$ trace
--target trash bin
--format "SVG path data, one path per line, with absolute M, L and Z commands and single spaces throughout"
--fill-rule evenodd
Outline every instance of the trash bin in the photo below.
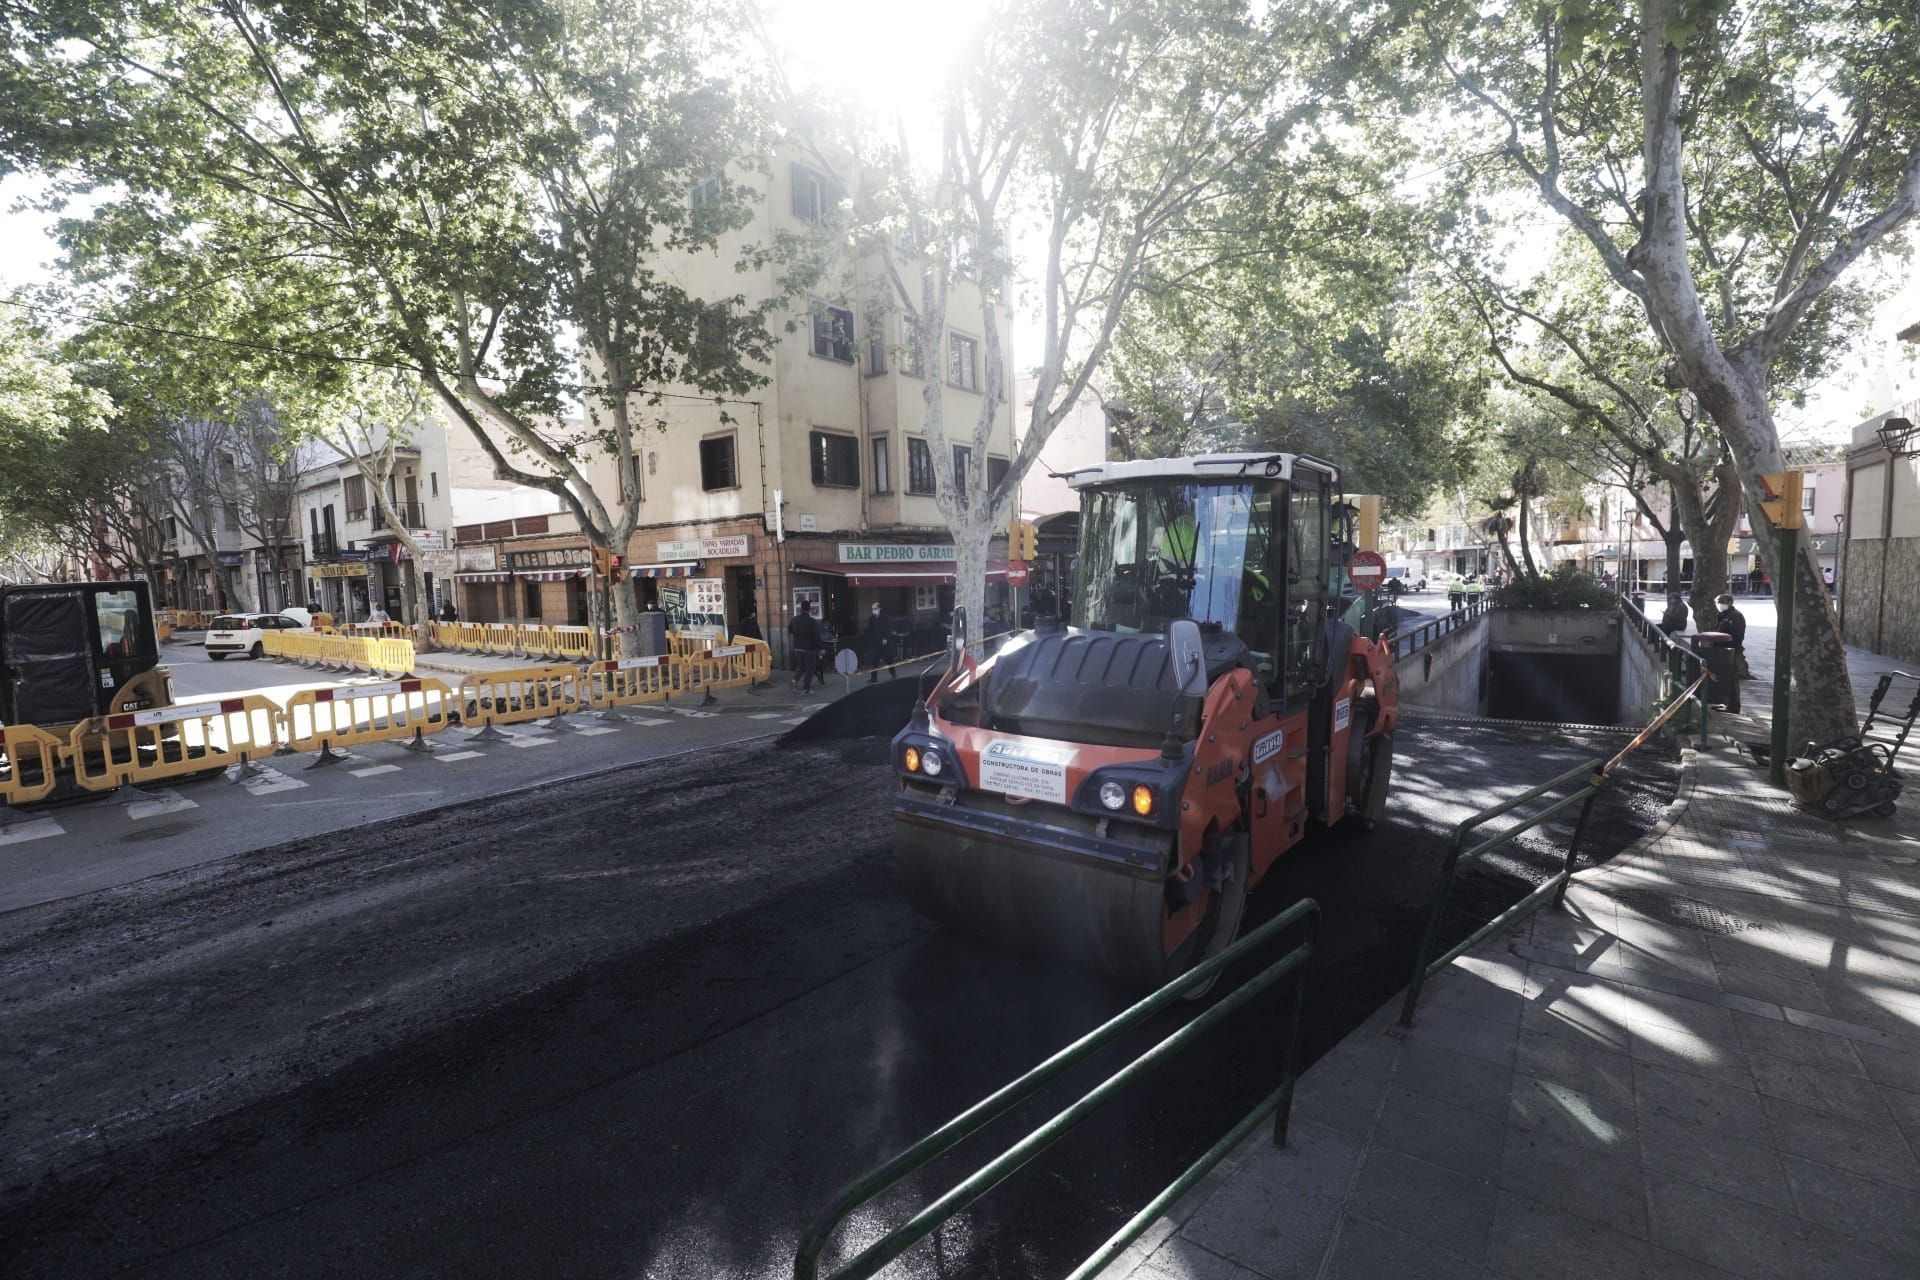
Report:
M 635 621 L 639 639 L 638 652 L 643 656 L 656 656 L 668 653 L 667 628 L 667 618 L 665 612 L 653 610 L 639 612 Z
M 1631 594 L 1630 598 L 1633 605 L 1636 610 L 1643 614 L 1645 613 L 1646 603 L 1645 592 L 1636 589 Z
M 1737 656 L 1732 635 L 1722 632 L 1699 632 L 1688 638 L 1693 649 L 1699 654 L 1704 668 L 1710 679 L 1703 689 L 1704 701 L 1711 705 L 1724 705 L 1728 711 L 1741 711 Z

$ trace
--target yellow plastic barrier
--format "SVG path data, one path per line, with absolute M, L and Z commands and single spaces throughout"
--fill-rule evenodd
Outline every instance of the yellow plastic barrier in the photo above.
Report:
M 4 761 L 4 767 L 0 767 L 0 805 L 22 805 L 43 799 L 52 792 L 55 781 L 55 771 L 63 745 L 59 739 L 33 725 L 0 726 L 0 761 Z
M 273 701 L 259 694 L 207 703 L 184 703 L 170 707 L 112 715 L 79 722 L 70 733 L 66 752 L 76 783 L 86 790 L 103 791 L 202 772 L 273 754 L 280 739 L 281 711 Z
M 603 709 L 665 700 L 679 691 L 675 683 L 674 661 L 669 655 L 608 660 L 595 663 L 588 671 L 588 700 L 592 706 Z
M 377 674 L 411 675 L 415 664 L 415 650 L 411 639 L 381 638 L 363 640 L 365 660 L 370 671 Z
M 298 691 L 288 700 L 283 717 L 287 744 L 294 751 L 320 751 L 325 755 L 329 748 L 405 738 L 419 740 L 425 734 L 437 734 L 449 726 L 456 704 L 456 692 L 438 679 L 409 679 L 390 683 Z
M 511 669 L 469 676 L 461 683 L 459 698 L 463 723 L 485 725 L 512 724 L 576 712 L 592 702 L 586 675 L 571 665 L 551 665 Z
M 595 646 L 595 632 L 589 627 L 555 627 L 546 629 L 552 646 L 546 651 L 553 656 L 565 660 L 588 661 L 593 657 Z

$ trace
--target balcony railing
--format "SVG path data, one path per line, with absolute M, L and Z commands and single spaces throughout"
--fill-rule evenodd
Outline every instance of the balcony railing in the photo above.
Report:
M 324 534 L 315 534 L 310 536 L 310 559 L 317 561 L 331 560 L 336 558 L 338 553 L 338 543 L 332 535 Z
M 425 527 L 423 507 L 419 502 L 397 502 L 391 504 L 393 515 L 400 527 L 409 529 Z M 387 519 L 384 511 L 376 507 L 372 513 L 372 521 L 374 529 L 381 529 L 393 527 Z

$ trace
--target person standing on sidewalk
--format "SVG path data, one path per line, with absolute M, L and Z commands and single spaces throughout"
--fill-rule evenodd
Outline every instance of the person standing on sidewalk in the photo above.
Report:
M 1736 677 L 1741 680 L 1750 680 L 1754 678 L 1744 653 L 1744 640 L 1747 624 L 1743 614 L 1735 607 L 1733 597 L 1729 594 L 1722 594 L 1715 599 L 1719 610 L 1716 619 L 1716 629 L 1731 636 L 1736 657 Z
M 813 617 L 811 603 L 801 602 L 789 627 L 794 673 L 792 688 L 807 693 L 811 691 L 821 639 L 819 624 Z
M 861 635 L 862 656 L 870 669 L 869 684 L 877 682 L 878 670 L 884 659 L 886 641 L 891 627 L 880 603 L 876 601 L 871 607 L 869 616 Z

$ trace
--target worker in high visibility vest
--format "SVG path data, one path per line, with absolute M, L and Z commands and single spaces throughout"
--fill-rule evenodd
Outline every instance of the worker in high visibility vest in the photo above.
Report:
M 1469 575 L 1462 585 L 1462 590 L 1465 597 L 1465 604 L 1469 611 L 1480 606 L 1485 586 L 1478 575 Z

